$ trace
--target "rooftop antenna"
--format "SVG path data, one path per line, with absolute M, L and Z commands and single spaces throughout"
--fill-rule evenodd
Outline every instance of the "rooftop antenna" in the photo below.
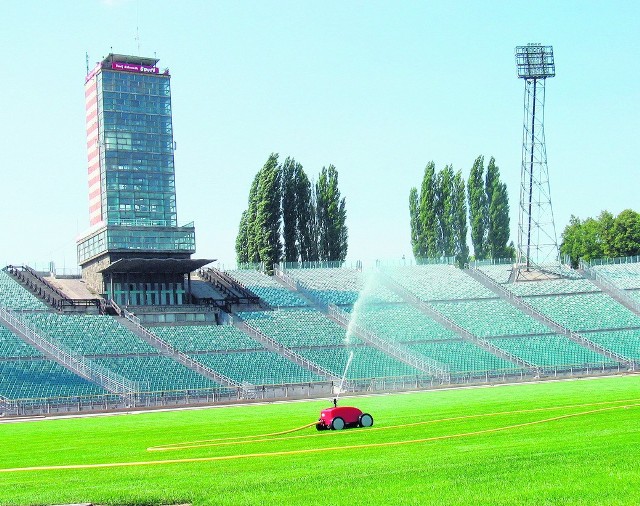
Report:
M 89 56 L 87 51 L 85 55 L 86 57 L 86 75 L 90 74 L 89 73 Z
M 517 77 L 525 80 L 524 110 L 519 221 L 519 232 L 517 258 L 517 280 L 545 279 L 544 265 L 559 264 L 559 252 L 551 201 L 544 129 L 545 79 L 555 77 L 555 64 L 552 46 L 544 46 L 538 43 L 531 43 L 525 46 L 518 46 L 515 50 Z
M 140 47 L 139 26 L 139 1 L 136 1 L 136 32 L 135 39 L 137 43 L 137 56 L 141 55 L 140 51 Z

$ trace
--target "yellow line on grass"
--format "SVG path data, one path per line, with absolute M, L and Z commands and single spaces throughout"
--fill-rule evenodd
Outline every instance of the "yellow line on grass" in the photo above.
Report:
M 67 465 L 39 466 L 18 468 L 0 469 L 0 473 L 56 470 L 75 469 L 88 469 L 161 465 L 183 463 L 208 462 L 255 458 L 283 456 L 348 450 L 374 448 L 389 447 L 438 441 L 457 438 L 474 436 L 492 433 L 529 426 L 537 425 L 565 419 L 619 409 L 626 409 L 640 406 L 640 403 L 620 406 L 611 406 L 583 412 L 561 415 L 550 418 L 500 427 L 469 432 L 409 440 L 339 446 L 331 447 L 248 454 L 207 457 L 149 461 L 89 464 Z

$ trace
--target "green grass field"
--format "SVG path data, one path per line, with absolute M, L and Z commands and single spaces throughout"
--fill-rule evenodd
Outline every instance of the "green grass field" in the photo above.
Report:
M 640 466 L 637 459 L 640 446 L 640 375 L 600 379 L 427 392 L 343 399 L 341 405 L 353 404 L 372 414 L 376 420 L 373 428 L 318 432 L 314 428 L 273 436 L 257 436 L 292 429 L 314 421 L 327 401 L 288 403 L 72 419 L 58 419 L 0 425 L 0 470 L 40 466 L 88 465 L 118 463 L 137 463 L 132 466 L 0 471 L 0 505 L 13 505 L 91 502 L 99 504 L 168 504 L 188 502 L 195 504 L 332 504 L 339 505 L 406 504 L 539 505 L 580 504 L 640 504 Z M 149 447 L 216 439 L 230 438 L 167 451 L 147 451 Z

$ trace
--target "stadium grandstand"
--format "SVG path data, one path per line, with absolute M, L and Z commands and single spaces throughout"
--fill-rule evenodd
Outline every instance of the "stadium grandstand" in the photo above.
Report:
M 86 75 L 86 98 L 90 228 L 77 241 L 80 276 L 62 275 L 21 265 L 8 265 L 0 270 L 0 414 L 10 416 L 233 402 L 241 400 L 334 396 L 345 373 L 344 390 L 355 392 L 406 390 L 461 384 L 519 381 L 535 378 L 605 374 L 637 370 L 640 355 L 640 259 L 596 263 L 574 270 L 558 265 L 548 267 L 549 276 L 518 281 L 511 264 L 476 265 L 461 269 L 451 263 L 386 265 L 334 264 L 257 266 L 224 271 L 212 267 L 213 260 L 190 258 L 195 251 L 194 224 L 177 226 L 169 73 L 158 71 L 157 59 L 111 54 Z M 146 116 L 143 134 L 139 123 Z
M 510 282 L 506 265 L 462 268 L 446 264 L 364 268 L 347 267 L 277 268 L 271 277 L 258 269 L 220 271 L 206 268 L 192 274 L 192 283 L 218 304 L 190 302 L 186 314 L 181 304 L 115 305 L 106 294 L 78 294 L 82 280 L 10 265 L 0 270 L 0 406 L 5 414 L 47 413 L 206 403 L 251 399 L 331 396 L 352 352 L 353 360 L 345 387 L 354 391 L 378 391 L 434 387 L 460 383 L 518 381 L 526 378 L 591 375 L 635 370 L 640 359 L 640 316 L 630 293 L 637 289 L 638 264 L 599 266 L 556 279 Z

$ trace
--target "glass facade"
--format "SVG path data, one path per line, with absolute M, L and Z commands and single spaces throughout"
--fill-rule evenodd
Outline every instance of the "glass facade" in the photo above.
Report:
M 195 229 L 192 222 L 184 226 L 178 227 L 125 226 L 110 225 L 83 239 L 78 242 L 78 259 L 81 264 L 92 258 L 108 252 L 127 252 L 131 251 L 173 253 L 195 253 Z
M 177 217 L 170 80 L 169 72 L 161 73 L 154 66 L 157 60 L 123 55 L 109 55 L 87 78 L 85 85 L 89 179 L 90 220 L 93 230 L 78 240 L 78 259 L 81 264 L 109 252 L 176 253 L 181 255 L 195 253 L 195 230 L 192 223 L 178 227 Z M 120 64 L 118 58 L 127 64 L 127 70 L 113 70 Z
M 100 150 L 101 203 L 103 220 L 108 224 L 117 224 L 127 221 L 143 225 L 176 227 L 177 221 L 170 87 L 169 75 L 152 75 L 103 69 L 97 75 L 98 126 Z

